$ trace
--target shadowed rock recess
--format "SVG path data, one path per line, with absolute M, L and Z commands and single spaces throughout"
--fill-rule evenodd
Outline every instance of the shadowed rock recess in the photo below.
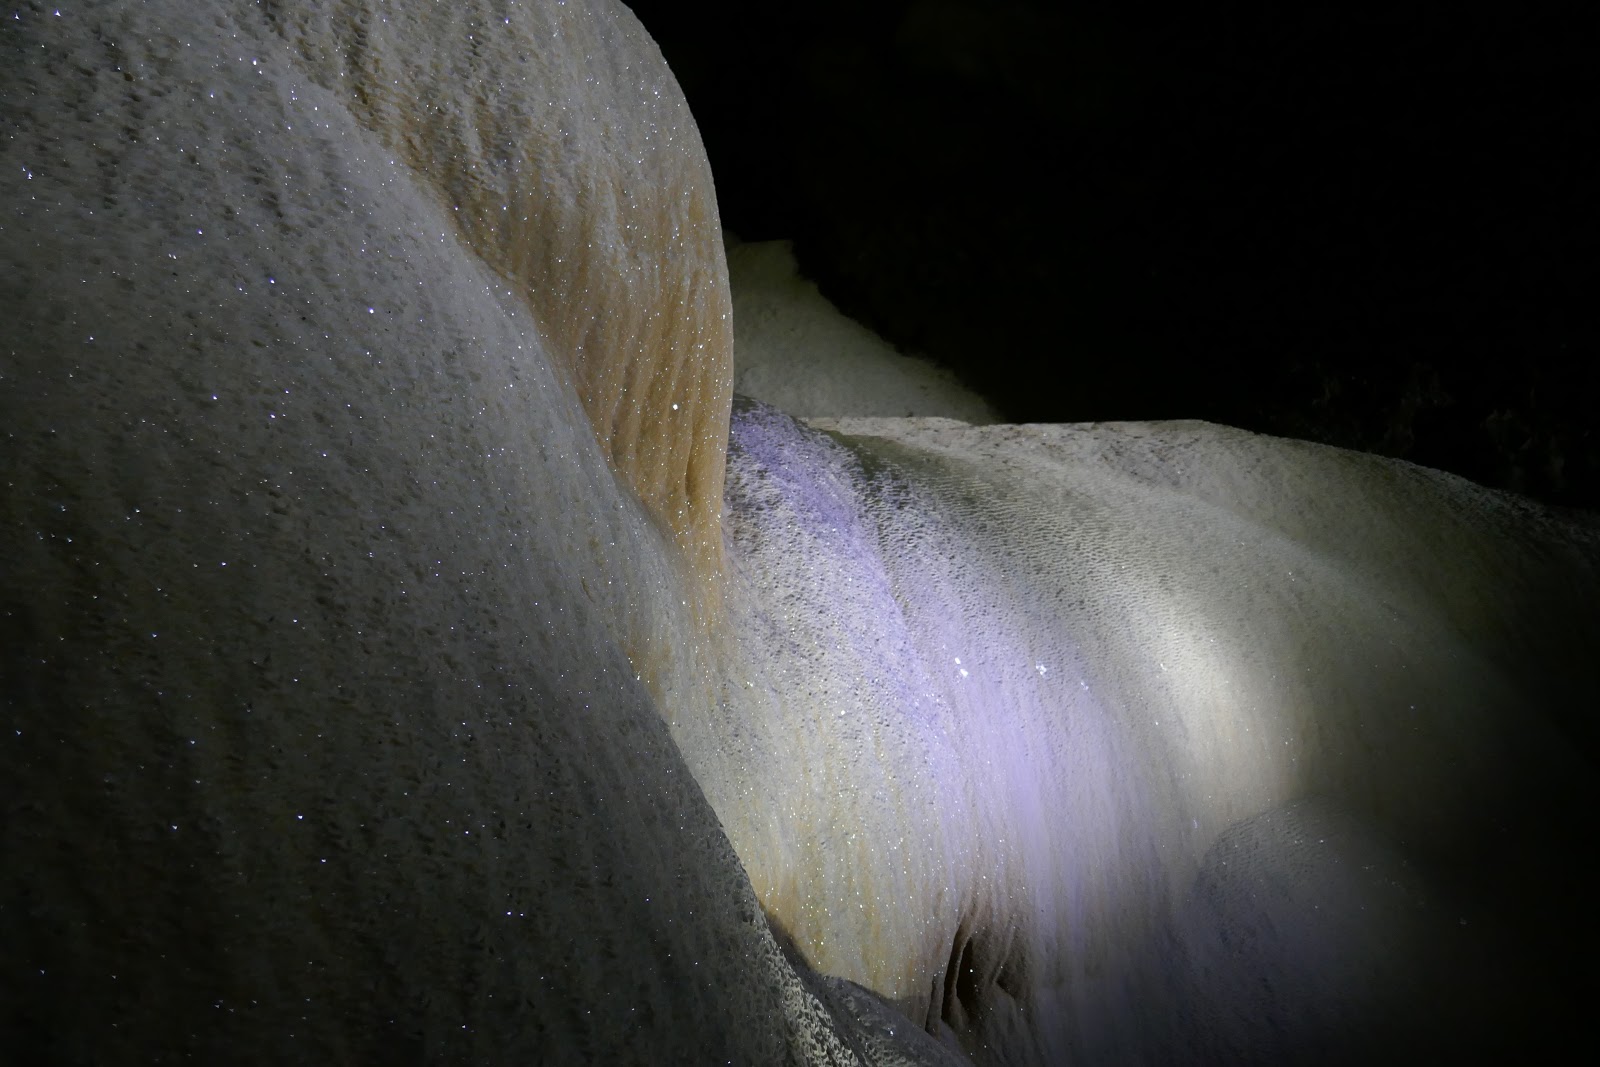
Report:
M 987 426 L 984 405 L 845 324 L 770 251 L 746 253 L 752 327 L 737 338 L 711 175 L 683 98 L 650 38 L 617 3 L 107 2 L 77 10 L 23 3 L 0 26 L 0 709 L 0 1047 L 17 1062 L 1226 1063 L 1527 1054 L 1574 1038 L 1594 942 L 1581 847 L 1596 797 L 1589 665 L 1600 636 L 1600 528 L 1423 467 L 1199 423 Z M 735 346 L 762 397 L 733 402 Z

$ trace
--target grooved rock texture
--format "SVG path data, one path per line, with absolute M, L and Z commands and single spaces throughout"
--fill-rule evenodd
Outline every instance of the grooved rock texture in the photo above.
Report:
M 1595 800 L 1591 665 L 1600 629 L 1600 534 L 1587 524 L 1412 466 L 1195 423 L 980 427 L 947 419 L 857 418 L 805 424 L 770 406 L 742 403 L 731 423 L 726 273 L 704 157 L 655 46 L 615 3 L 108 2 L 76 9 L 24 3 L 0 31 L 0 1050 L 16 1062 L 641 1062 L 828 1063 L 1281 1062 L 1527 1052 L 1573 1039 L 1595 943 L 1582 845 Z M 841 366 L 798 347 L 796 367 Z
M 450 223 L 445 230 L 502 277 L 514 297 L 525 302 L 563 368 L 569 371 L 607 459 L 706 574 L 714 573 L 721 554 L 718 520 L 730 389 L 732 337 L 727 284 L 713 182 L 692 117 L 668 68 L 639 24 L 617 4 L 385 4 L 343 0 L 324 4 L 267 4 L 262 17 L 293 58 L 297 76 L 334 96 L 375 140 L 380 164 L 405 165 Z
M 1569 1034 L 1559 1019 L 1580 1018 L 1576 970 L 1594 939 L 1582 931 L 1583 865 L 1567 846 L 1594 802 L 1583 668 L 1600 635 L 1600 530 L 1421 467 L 1197 423 L 975 427 L 945 419 L 794 420 L 766 406 L 736 406 L 729 465 L 730 557 L 744 661 L 726 672 L 743 711 L 677 736 L 771 914 L 815 967 L 877 990 L 932 1032 L 951 1035 L 979 1062 L 1291 1062 L 1523 1049 Z
M 110 1062 L 856 1062 L 849 1041 L 778 951 L 728 841 L 684 765 L 648 686 L 681 691 L 667 665 L 691 661 L 695 589 L 676 538 L 715 537 L 727 389 L 725 293 L 711 190 L 692 127 L 652 44 L 618 5 L 153 3 L 18 7 L 1 23 L 0 434 L 0 1045 L 8 1062 Z

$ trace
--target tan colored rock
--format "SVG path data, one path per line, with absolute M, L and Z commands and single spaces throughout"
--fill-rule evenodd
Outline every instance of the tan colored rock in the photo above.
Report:
M 730 305 L 714 187 L 694 119 L 659 51 L 628 10 L 611 4 L 405 4 L 394 9 L 346 0 L 326 5 L 286 5 L 274 20 L 310 78 L 346 101 L 353 114 L 437 197 L 465 245 L 504 277 L 567 370 L 609 461 L 708 580 L 721 568 L 719 519 L 732 370 Z

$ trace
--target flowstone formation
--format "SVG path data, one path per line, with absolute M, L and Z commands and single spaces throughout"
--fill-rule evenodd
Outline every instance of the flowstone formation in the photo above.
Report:
M 711 180 L 692 120 L 657 51 L 627 11 L 610 3 L 148 3 L 24 8 L 0 25 L 8 135 L 0 149 L 0 486 L 0 834 L 0 1046 L 25 1061 L 438 1061 L 834 1063 L 1279 1062 L 1527 1047 L 1568 1038 L 1583 986 L 1547 960 L 1589 951 L 1578 840 L 1594 800 L 1586 666 L 1600 633 L 1600 534 L 1589 524 L 1406 465 L 1199 424 L 984 427 L 942 418 L 811 419 L 732 397 L 730 298 Z M 894 392 L 892 359 L 871 365 L 873 404 Z M 776 396 L 840 395 L 772 372 Z
M 0 626 L 4 834 L 0 865 L 1 1044 L 19 1061 L 136 1062 L 183 1056 L 215 1062 L 853 1062 L 851 1039 L 774 943 L 738 861 L 669 736 L 659 694 L 684 689 L 716 565 L 728 381 L 725 277 L 711 185 L 692 123 L 654 45 L 617 4 L 170 3 L 19 8 L 0 28 L 0 85 L 7 112 L 0 243 L 0 426 Z
M 1596 640 L 1596 531 L 1435 471 L 1198 423 L 974 427 L 942 418 L 814 420 L 809 427 L 757 404 L 735 409 L 729 468 L 730 554 L 747 653 L 741 711 L 701 737 L 679 727 L 679 744 L 719 813 L 764 905 L 819 968 L 870 987 L 983 1062 L 1299 1062 L 1521 1047 L 1557 1038 L 1549 1016 L 1581 984 L 1558 965 L 1584 890 L 1566 839 L 1592 790 L 1580 738 L 1585 652 Z

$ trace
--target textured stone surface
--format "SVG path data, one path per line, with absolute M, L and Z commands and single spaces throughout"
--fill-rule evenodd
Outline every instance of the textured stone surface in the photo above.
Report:
M 0 242 L 0 558 L 1 1027 L 16 1062 L 131 1062 L 188 1056 L 211 1062 L 850 1061 L 826 1012 L 781 959 L 734 854 L 673 744 L 647 682 L 666 691 L 694 641 L 680 526 L 666 501 L 706 518 L 718 503 L 727 367 L 675 345 L 725 337 L 720 243 L 708 185 L 673 199 L 705 174 L 691 126 L 649 41 L 621 8 L 548 5 L 293 5 L 116 3 L 61 10 L 27 4 L 0 25 L 6 125 Z M 526 243 L 582 251 L 553 276 L 518 283 L 450 190 L 467 185 L 487 204 L 498 143 L 417 147 L 492 99 L 520 129 L 561 111 L 533 174 L 564 182 Z M 679 386 L 706 422 L 687 434 L 666 405 Z M 607 357 L 636 368 L 666 343 L 662 372 L 595 373 Z M 597 418 L 584 388 L 599 381 L 624 414 Z M 698 488 L 681 484 L 706 433 L 714 447 Z M 583 343 L 552 311 L 603 324 Z M 629 188 L 654 209 L 592 202 Z
M 824 435 L 759 406 L 735 410 L 729 489 L 730 542 L 748 665 L 734 671 L 752 708 L 706 739 L 680 727 L 676 734 L 769 910 L 819 968 L 878 990 L 936 1033 L 948 1027 L 978 1059 L 1286 1062 L 1555 1040 L 1546 1012 L 1575 1009 L 1573 971 L 1563 966 L 1584 894 L 1580 862 L 1562 845 L 1592 801 L 1582 664 L 1596 641 L 1600 533 L 1458 479 L 1401 463 L 1197 423 L 974 427 L 945 419 L 816 419 Z
M 1593 948 L 1581 843 L 1594 802 L 1591 675 L 1599 599 L 1595 528 L 1409 465 L 1197 424 L 977 427 L 945 419 L 851 419 L 807 426 L 770 407 L 743 406 L 723 441 L 730 385 L 722 260 L 700 151 L 654 47 L 615 5 L 172 3 L 25 6 L 0 23 L 0 211 L 0 1047 L 19 1061 L 949 1062 L 1212 1061 L 1519 1049 L 1571 1037 Z

